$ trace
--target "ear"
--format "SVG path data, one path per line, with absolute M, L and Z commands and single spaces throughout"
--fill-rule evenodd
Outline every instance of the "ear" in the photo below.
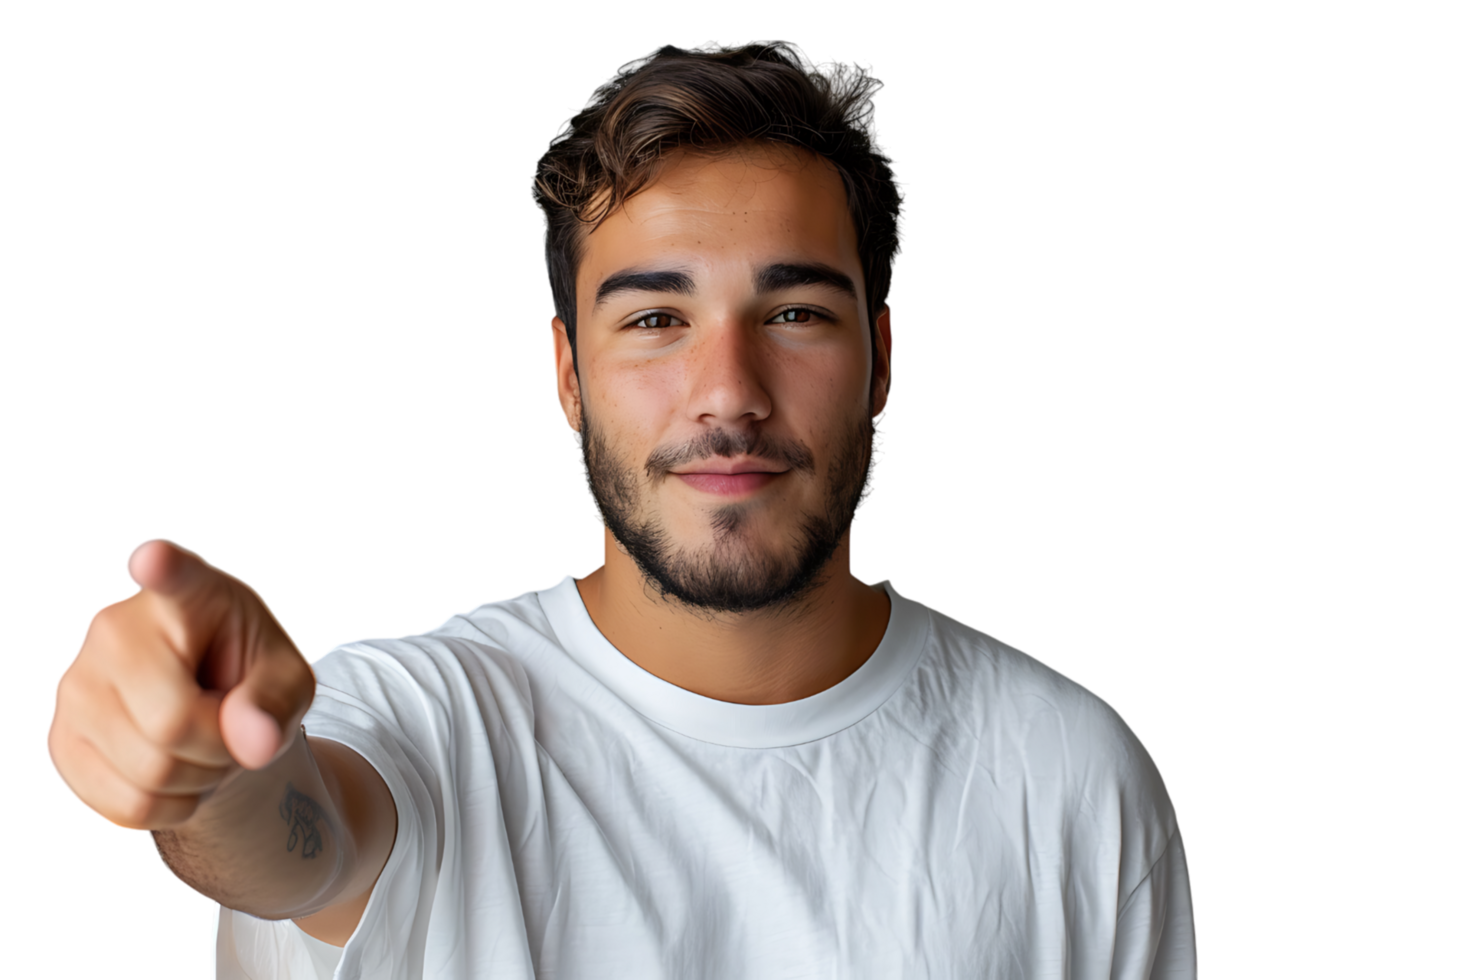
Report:
M 568 424 L 575 431 L 580 431 L 582 410 L 580 386 L 574 363 L 572 344 L 568 337 L 565 324 L 557 316 L 551 322 L 554 342 L 558 395 Z
M 892 345 L 889 307 L 885 304 L 877 318 L 873 332 L 874 344 L 873 372 L 870 387 L 872 399 L 871 414 L 876 417 L 885 408 L 891 383 L 891 357 Z

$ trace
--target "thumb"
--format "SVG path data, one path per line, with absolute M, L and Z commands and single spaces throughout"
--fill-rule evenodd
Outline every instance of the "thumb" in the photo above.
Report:
M 297 651 L 292 648 L 257 657 L 241 682 L 229 691 L 222 700 L 219 714 L 220 732 L 228 752 L 244 768 L 254 770 L 270 765 L 291 743 L 299 731 L 300 722 L 313 698 L 315 683 L 311 669 Z

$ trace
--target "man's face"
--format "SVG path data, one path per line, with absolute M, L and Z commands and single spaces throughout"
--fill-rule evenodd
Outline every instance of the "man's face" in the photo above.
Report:
M 664 594 L 712 611 L 745 611 L 790 602 L 811 587 L 845 535 L 866 483 L 875 415 L 887 396 L 887 313 L 881 319 L 877 370 L 855 233 L 841 179 L 826 162 L 805 153 L 777 148 L 744 148 L 717 156 L 683 155 L 587 237 L 578 276 L 577 376 L 562 331 L 558 335 L 559 382 L 568 421 L 581 431 L 590 485 L 614 538 Z

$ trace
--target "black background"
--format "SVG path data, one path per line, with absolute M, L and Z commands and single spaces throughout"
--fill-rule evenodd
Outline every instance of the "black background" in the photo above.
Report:
M 666 39 L 656 31 L 627 43 L 468 41 L 448 24 L 411 39 L 278 41 L 246 55 L 212 46 L 120 67 L 113 80 L 77 95 L 73 140 L 83 151 L 43 247 L 64 267 L 50 321 L 88 326 L 85 343 L 61 329 L 46 338 L 66 364 L 26 430 L 35 471 L 26 489 L 48 545 L 34 570 L 58 601 L 39 657 L 50 680 L 67 663 L 90 611 L 131 593 L 122 558 L 140 538 L 170 535 L 258 586 L 312 658 L 344 638 L 417 632 L 474 603 L 544 586 L 598 565 L 601 547 L 551 381 L 547 296 L 526 177 L 552 130 L 616 64 Z M 1153 63 L 1055 58 L 1039 37 L 1029 57 L 942 56 L 874 30 L 875 43 L 798 36 L 814 57 L 870 58 L 889 87 L 878 99 L 879 124 L 911 193 L 907 244 L 894 293 L 895 371 L 885 464 L 854 536 L 854 570 L 1016 644 L 1101 693 L 1137 728 L 1168 778 L 1188 834 L 1204 775 L 1194 690 L 1225 644 L 1213 603 L 1228 574 L 1216 559 L 1227 511 L 1218 417 L 1198 378 L 1198 335 L 1216 330 L 1220 305 L 1200 288 L 1204 159 Z M 106 827 L 43 771 L 43 811 L 66 845 L 43 899 L 80 931 L 116 924 L 110 944 L 69 950 L 84 977 L 145 954 L 155 976 L 201 976 L 210 906 L 162 871 L 145 837 Z M 39 736 L 51 705 L 34 702 Z

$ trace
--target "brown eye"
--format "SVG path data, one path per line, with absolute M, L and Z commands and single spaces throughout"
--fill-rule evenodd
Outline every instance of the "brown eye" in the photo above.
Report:
M 812 318 L 812 314 L 810 310 L 802 309 L 791 309 L 780 312 L 774 319 L 775 322 L 786 323 L 804 323 L 809 322 Z
M 675 319 L 672 315 L 665 313 L 652 313 L 637 320 L 633 326 L 646 329 L 658 329 L 670 327 L 675 325 Z

